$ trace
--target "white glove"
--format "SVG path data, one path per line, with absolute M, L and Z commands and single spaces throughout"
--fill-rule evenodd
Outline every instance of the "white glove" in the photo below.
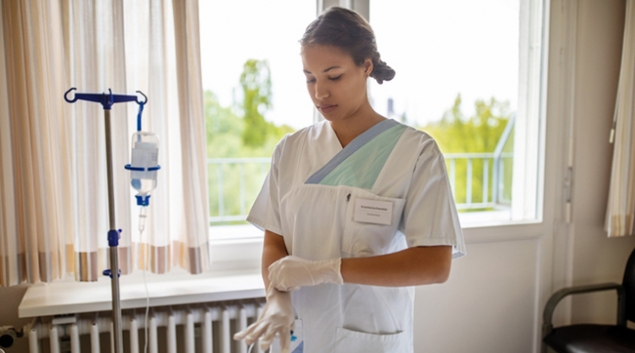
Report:
M 287 256 L 275 262 L 269 266 L 269 279 L 272 286 L 281 291 L 285 291 L 296 290 L 303 286 L 312 286 L 326 283 L 343 284 L 343 279 L 340 272 L 341 262 L 341 258 L 319 261 L 311 261 L 295 256 Z
M 278 291 L 272 286 L 270 286 L 266 298 L 266 303 L 263 311 L 258 320 L 242 331 L 234 335 L 234 340 L 244 340 L 248 346 L 260 338 L 260 348 L 263 352 L 270 347 L 276 334 L 280 335 L 281 353 L 289 353 L 290 349 L 291 336 L 291 332 L 294 328 L 294 313 L 290 293 Z

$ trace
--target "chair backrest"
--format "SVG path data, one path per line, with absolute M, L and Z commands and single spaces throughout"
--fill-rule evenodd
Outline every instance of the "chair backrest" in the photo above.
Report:
M 623 280 L 623 285 L 625 289 L 626 293 L 626 319 L 630 321 L 635 321 L 635 248 L 631 253 L 628 259 L 625 270 Z

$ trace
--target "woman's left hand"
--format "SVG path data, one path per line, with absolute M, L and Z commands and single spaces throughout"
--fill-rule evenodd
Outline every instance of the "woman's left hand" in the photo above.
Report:
M 263 351 L 269 349 L 275 336 L 280 336 L 281 352 L 286 353 L 290 351 L 291 332 L 294 328 L 294 312 L 290 293 L 286 292 L 281 292 L 270 286 L 266 296 L 266 303 L 262 313 L 257 320 L 244 330 L 233 335 L 235 340 L 244 340 L 248 346 L 252 345 L 256 340 L 260 339 L 260 349 Z
M 312 286 L 326 283 L 343 284 L 343 280 L 340 272 L 341 262 L 341 258 L 319 261 L 311 261 L 292 255 L 283 258 L 271 264 L 268 269 L 269 273 L 269 279 L 272 286 L 281 291 L 286 291 L 295 290 L 305 286 Z

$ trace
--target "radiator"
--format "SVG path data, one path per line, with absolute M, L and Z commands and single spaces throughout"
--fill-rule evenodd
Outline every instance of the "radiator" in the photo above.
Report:
M 257 318 L 264 306 L 264 300 L 251 300 L 237 302 L 213 303 L 181 306 L 152 307 L 148 316 L 148 352 L 153 353 L 235 353 L 247 353 L 248 347 L 242 342 L 237 342 L 232 339 L 233 334 L 245 328 Z M 104 352 L 112 352 L 114 347 L 113 324 L 109 312 L 85 313 L 62 317 L 37 317 L 27 328 L 30 353 L 41 353 L 50 351 L 52 353 L 77 353 L 84 352 L 99 353 L 108 347 Z M 143 353 L 145 337 L 145 308 L 133 310 L 123 310 L 122 315 L 122 328 L 124 339 L 124 352 Z M 262 352 L 256 344 L 251 352 Z

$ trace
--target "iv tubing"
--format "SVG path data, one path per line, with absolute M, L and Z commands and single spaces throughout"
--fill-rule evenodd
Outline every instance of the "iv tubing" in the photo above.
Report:
M 145 229 L 145 225 L 147 217 L 147 206 L 142 206 L 141 208 L 140 206 L 139 219 L 139 232 L 142 233 Z
M 144 340 L 145 340 L 143 353 L 147 353 L 148 347 L 148 330 L 149 326 L 148 322 L 149 314 L 150 301 L 148 288 L 146 279 L 147 261 L 147 249 L 144 249 L 144 263 L 143 261 L 144 266 L 142 270 L 143 272 L 143 280 L 145 289 L 146 299 L 146 306 L 144 324 Z M 140 242 L 143 242 L 143 233 L 145 226 L 145 219 L 146 217 L 144 209 L 147 209 L 147 207 L 141 207 L 140 213 L 139 226 L 139 238 Z M 143 228 L 141 225 L 143 221 Z M 143 220 L 142 219 L 143 214 Z

